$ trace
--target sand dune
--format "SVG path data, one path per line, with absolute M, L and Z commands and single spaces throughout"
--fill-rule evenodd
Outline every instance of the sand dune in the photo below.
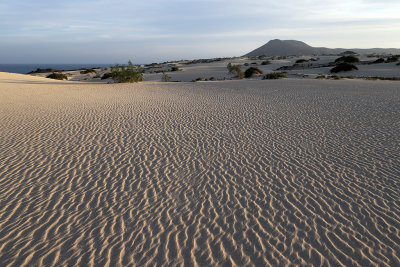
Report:
M 53 81 L 38 77 L 0 73 L 0 266 L 73 266 L 188 265 L 207 266 L 216 265 L 257 266 L 294 264 L 324 266 L 400 266 L 400 145 L 400 93 L 397 82 L 307 80 L 237 81 L 190 83 L 92 84 Z

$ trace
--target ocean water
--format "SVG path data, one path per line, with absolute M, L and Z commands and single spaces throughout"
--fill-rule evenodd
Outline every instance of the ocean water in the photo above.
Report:
M 39 68 L 43 69 L 50 68 L 56 69 L 59 70 L 70 70 L 86 68 L 105 67 L 109 67 L 113 65 L 114 64 L 0 64 L 0 72 L 20 73 L 23 74 L 33 71 L 34 71 Z

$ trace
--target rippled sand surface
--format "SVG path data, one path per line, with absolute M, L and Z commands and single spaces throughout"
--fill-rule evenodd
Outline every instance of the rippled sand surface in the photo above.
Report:
M 234 81 L 202 83 L 151 83 L 116 85 L 105 85 L 50 81 L 41 78 L 0 73 L 0 266 L 92 266 L 195 265 L 254 266 L 297 264 L 359 266 L 400 266 L 400 97 L 399 82 L 290 80 L 268 81 Z

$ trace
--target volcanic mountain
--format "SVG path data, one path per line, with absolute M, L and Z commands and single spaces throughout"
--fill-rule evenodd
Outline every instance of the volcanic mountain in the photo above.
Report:
M 276 39 L 270 41 L 264 45 L 243 56 L 277 56 L 300 55 L 310 55 L 337 54 L 345 52 L 350 49 L 339 48 L 334 49 L 322 47 L 313 47 L 301 41 L 293 40 L 282 40 Z M 350 50 L 360 54 L 370 54 L 374 53 L 379 54 L 396 54 L 400 53 L 400 49 L 390 48 L 372 48 L 370 49 L 351 49 Z

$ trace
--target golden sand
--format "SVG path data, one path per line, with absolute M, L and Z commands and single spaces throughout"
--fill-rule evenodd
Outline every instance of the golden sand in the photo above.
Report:
M 357 266 L 400 266 L 400 234 L 400 96 L 399 83 L 393 82 L 291 80 L 267 81 L 235 81 L 200 83 L 89 84 L 53 81 L 44 78 L 13 74 L 0 73 L 0 266 L 116 266 L 171 265 L 202 266 L 221 265 L 254 266 L 298 264 Z

